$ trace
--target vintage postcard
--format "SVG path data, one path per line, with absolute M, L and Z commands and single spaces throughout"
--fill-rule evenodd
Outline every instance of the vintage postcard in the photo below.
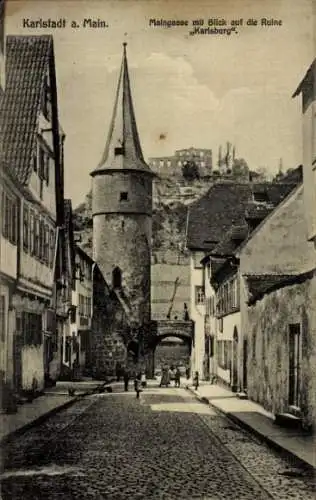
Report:
M 315 0 L 0 0 L 0 495 L 0 500 L 43 499 L 175 500 L 208 499 L 315 499 L 316 438 L 316 4 Z

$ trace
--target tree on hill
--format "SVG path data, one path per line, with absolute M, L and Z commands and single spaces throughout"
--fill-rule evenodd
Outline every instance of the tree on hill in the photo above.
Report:
M 233 163 L 232 170 L 233 175 L 236 176 L 247 176 L 249 172 L 249 168 L 247 162 L 242 158 L 236 158 Z
M 199 170 L 198 166 L 194 161 L 190 160 L 186 162 L 185 162 L 182 168 L 182 174 L 183 178 L 189 181 L 192 181 L 196 179 L 199 179 Z

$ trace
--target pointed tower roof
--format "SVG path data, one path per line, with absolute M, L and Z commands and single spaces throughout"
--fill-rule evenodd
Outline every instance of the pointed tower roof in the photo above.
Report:
M 106 144 L 101 160 L 96 169 L 89 174 L 93 176 L 109 171 L 126 170 L 132 170 L 145 172 L 150 175 L 154 175 L 144 160 L 139 138 L 132 99 L 126 52 L 126 43 L 123 43 L 123 56 L 113 112 Z

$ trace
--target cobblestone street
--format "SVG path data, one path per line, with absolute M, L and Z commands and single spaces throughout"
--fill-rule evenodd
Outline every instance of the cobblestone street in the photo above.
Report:
M 19 437 L 2 451 L 3 462 L 1 499 L 118 499 L 263 499 L 270 498 L 311 500 L 315 498 L 315 487 L 313 474 L 279 456 L 209 407 L 200 403 L 183 389 L 170 389 L 150 388 L 142 392 L 140 400 L 136 400 L 134 392 L 95 395 L 85 398 Z

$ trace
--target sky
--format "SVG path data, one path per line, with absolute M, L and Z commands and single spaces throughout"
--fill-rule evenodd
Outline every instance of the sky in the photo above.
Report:
M 126 40 L 132 91 L 138 129 L 145 158 L 170 155 L 177 149 L 191 147 L 211 148 L 216 162 L 219 145 L 229 141 L 236 145 L 236 156 L 244 158 L 252 170 L 264 167 L 270 172 L 277 172 L 281 157 L 284 169 L 293 168 L 302 163 L 302 134 L 301 103 L 299 98 L 292 99 L 292 95 L 315 56 L 312 4 L 314 0 L 148 0 L 74 0 L 70 1 L 48 0 L 7 0 L 6 17 L 6 34 L 53 34 L 54 40 L 60 122 L 66 134 L 65 151 L 65 196 L 72 198 L 74 207 L 82 202 L 91 185 L 90 173 L 100 160 L 105 144 L 112 112 L 122 55 L 122 43 Z M 225 19 L 229 27 L 232 20 L 244 20 L 232 34 L 188 34 L 192 29 L 192 20 L 203 19 L 206 28 L 210 19 Z M 23 26 L 23 19 L 36 20 L 66 19 L 66 27 L 57 29 L 31 28 Z M 149 26 L 149 19 L 189 20 L 190 26 L 165 28 Z M 82 26 L 84 19 L 104 20 L 109 25 L 105 28 L 86 28 Z M 282 20 L 282 26 L 261 26 L 261 18 Z M 258 26 L 246 25 L 248 19 L 257 19 Z M 76 21 L 81 27 L 72 29 L 70 21 Z

